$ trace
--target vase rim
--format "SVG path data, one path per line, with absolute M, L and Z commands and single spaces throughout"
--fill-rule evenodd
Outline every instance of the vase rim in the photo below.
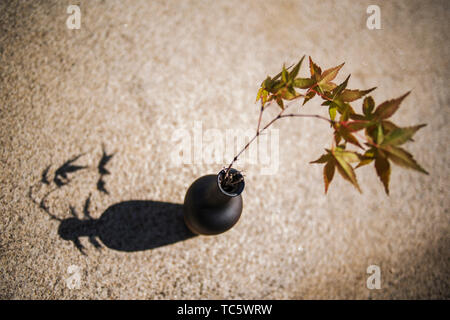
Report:
M 225 173 L 226 169 L 222 169 L 217 175 L 217 184 L 220 191 L 224 194 L 230 197 L 235 197 L 240 195 L 243 191 L 245 186 L 245 182 L 244 180 L 241 182 L 239 184 L 236 192 L 228 192 L 223 189 L 220 183 L 220 176 Z M 231 167 L 230 172 L 237 172 L 241 173 L 239 171 Z

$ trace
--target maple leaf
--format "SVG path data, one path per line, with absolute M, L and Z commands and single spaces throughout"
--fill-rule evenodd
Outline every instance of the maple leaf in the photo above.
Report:
M 318 159 L 310 163 L 325 163 L 323 174 L 325 186 L 325 193 L 327 193 L 328 188 L 334 176 L 335 169 L 337 168 L 338 171 L 343 178 L 351 183 L 356 187 L 359 192 L 361 192 L 354 170 L 350 163 L 357 162 L 359 161 L 361 157 L 358 153 L 351 151 L 345 150 L 343 146 L 338 146 L 330 150 L 326 148 L 327 153 L 323 155 Z
M 307 102 L 313 98 L 316 94 L 314 91 L 309 91 L 305 96 L 304 100 L 302 105 L 306 104 L 306 102 Z
M 343 63 L 338 66 L 325 70 L 322 74 L 319 81 L 318 82 L 318 87 L 324 91 L 330 91 L 334 89 L 337 85 L 330 81 L 334 80 L 340 70 L 344 64 L 345 63 Z
M 387 195 L 389 192 L 389 183 L 391 168 L 389 160 L 400 166 L 416 170 L 426 174 L 428 174 L 414 159 L 410 153 L 398 146 L 410 140 L 417 131 L 426 125 L 419 125 L 403 128 L 396 127 L 387 134 L 383 133 L 383 125 L 379 121 L 376 132 L 376 144 L 366 151 L 357 167 L 357 168 L 368 164 L 375 160 L 375 168 L 377 174 L 384 186 Z
M 304 97 L 303 105 L 310 100 L 316 95 L 316 91 L 325 98 L 325 93 L 330 91 L 336 88 L 336 84 L 332 82 L 335 78 L 342 67 L 344 63 L 340 65 L 326 70 L 322 72 L 322 69 L 318 65 L 314 63 L 311 57 L 309 57 L 309 66 L 311 77 L 309 78 L 302 78 L 294 79 L 294 86 L 298 88 L 304 89 L 308 89 Z
M 354 90 L 349 89 L 345 89 L 341 92 L 339 96 L 342 101 L 347 102 L 352 102 L 359 99 L 376 89 L 376 87 L 371 88 L 366 90 L 352 89 Z
M 357 121 L 352 122 L 348 122 L 343 121 L 339 122 L 335 122 L 334 121 L 333 126 L 335 130 L 335 137 L 336 143 L 340 143 L 340 138 L 342 138 L 347 142 L 355 145 L 361 148 L 363 148 L 356 137 L 351 133 L 361 129 L 364 128 L 364 125 L 369 125 L 366 123 L 362 123 L 362 120 L 361 122 L 362 126 L 358 125 L 360 124 L 355 122 Z
M 380 149 L 387 153 L 388 158 L 393 162 L 398 165 L 407 168 L 413 169 L 428 175 L 428 172 L 424 169 L 416 162 L 411 154 L 405 150 L 397 146 L 381 144 Z
M 309 58 L 309 65 L 310 69 L 311 79 L 315 80 L 316 84 L 319 80 L 320 82 L 320 77 L 322 73 L 322 72 L 321 68 L 314 63 L 310 55 Z
M 304 59 L 305 55 L 304 55 L 300 60 L 294 67 L 290 73 L 289 72 L 288 78 L 293 81 L 297 76 L 301 67 L 301 65 Z
M 389 187 L 392 163 L 427 174 L 427 171 L 420 166 L 409 152 L 400 147 L 408 141 L 413 141 L 413 135 L 426 125 L 422 124 L 405 127 L 400 127 L 388 119 L 399 109 L 402 102 L 410 92 L 394 99 L 385 101 L 376 107 L 374 99 L 367 95 L 377 88 L 375 87 L 363 90 L 347 88 L 350 75 L 339 85 L 333 82 L 336 78 L 344 63 L 323 71 L 309 56 L 309 64 L 310 78 L 297 77 L 304 59 L 304 55 L 291 71 L 283 65 L 281 72 L 274 77 L 267 77 L 262 83 L 257 95 L 257 100 L 261 100 L 262 109 L 268 101 L 276 101 L 281 109 L 285 108 L 284 102 L 303 96 L 303 105 L 317 95 L 324 100 L 322 105 L 328 107 L 329 117 L 331 121 L 319 115 L 312 115 L 292 114 L 288 116 L 303 116 L 320 118 L 328 121 L 334 130 L 335 147 L 330 150 L 326 149 L 326 153 L 311 163 L 324 163 L 323 176 L 326 194 L 337 169 L 342 177 L 351 183 L 361 192 L 351 163 L 358 162 L 357 168 L 373 162 L 375 170 L 384 187 L 386 193 L 389 194 Z M 356 113 L 350 103 L 363 98 L 362 113 Z M 364 150 L 364 154 L 346 150 L 347 143 L 355 145 Z M 307 91 L 303 94 L 298 93 L 295 89 L 303 89 Z M 364 131 L 365 136 L 358 135 L 357 131 Z M 339 121 L 334 120 L 340 115 Z
M 375 102 L 371 96 L 366 97 L 363 102 L 363 113 L 362 115 L 354 113 L 349 115 L 349 118 L 359 121 L 368 121 L 371 123 L 366 128 L 366 136 L 373 141 L 377 141 L 378 130 L 378 126 L 381 125 L 381 128 L 389 140 L 395 141 L 398 143 L 403 143 L 409 140 L 412 141 L 412 135 L 425 125 L 412 126 L 414 127 L 400 128 L 391 121 L 386 119 L 394 114 L 399 107 L 404 98 L 409 94 L 409 92 L 398 98 L 386 101 L 381 104 L 374 110 Z
M 323 174 L 325 189 L 325 193 L 327 193 L 329 185 L 331 182 L 334 176 L 336 163 L 334 158 L 330 153 L 326 153 L 328 154 L 323 155 L 318 159 L 314 161 L 310 162 L 311 163 L 326 163 L 323 170 Z
M 293 83 L 294 87 L 302 89 L 307 89 L 311 87 L 315 84 L 315 81 L 313 79 L 309 78 L 297 78 L 293 80 Z
M 421 124 L 419 125 L 401 128 L 394 125 L 395 127 L 390 130 L 388 134 L 385 135 L 383 142 L 384 144 L 395 145 L 400 145 L 410 140 L 412 140 L 413 135 L 420 129 L 426 126 L 426 124 Z
M 364 154 L 360 157 L 360 163 L 355 167 L 357 168 L 370 164 L 375 158 L 375 156 L 376 148 L 369 148 L 371 149 L 366 150 Z
M 391 168 L 390 164 L 388 160 L 390 160 L 394 163 L 400 166 L 416 170 L 425 174 L 429 173 L 425 170 L 416 162 L 411 154 L 402 148 L 387 144 L 382 144 L 374 151 L 375 166 L 376 172 L 384 186 L 386 194 L 389 194 L 389 182 L 390 178 Z
M 339 71 L 343 67 L 344 63 L 332 68 L 330 68 L 322 72 L 321 68 L 319 67 L 313 62 L 311 57 L 309 57 L 311 80 L 315 81 L 314 86 L 317 86 L 322 93 L 326 91 L 330 91 L 336 88 L 336 84 L 332 82 L 336 77 Z
M 346 89 L 350 75 L 343 82 L 332 90 L 323 94 L 328 100 L 321 104 L 329 107 L 330 120 L 334 120 L 338 111 L 341 116 L 341 121 L 345 121 L 352 117 L 352 115 L 356 114 L 352 107 L 351 107 L 349 103 L 358 99 L 362 97 L 372 91 L 376 89 L 376 87 L 370 89 L 364 90 L 354 90 Z M 359 119 L 365 119 L 362 115 Z
M 411 93 L 409 92 L 405 93 L 405 94 L 398 98 L 386 101 L 379 105 L 376 109 L 373 115 L 377 119 L 386 119 L 392 116 L 398 109 L 400 105 L 404 98 L 405 98 Z
M 384 186 L 386 194 L 389 194 L 389 183 L 391 170 L 389 161 L 388 161 L 387 157 L 383 156 L 378 152 L 376 153 L 375 162 L 375 166 L 376 172 L 377 174 Z
M 297 87 L 295 81 L 299 79 L 295 79 L 299 72 L 302 63 L 304 59 L 304 55 L 289 73 L 288 71 L 292 66 L 287 68 L 283 64 L 282 71 L 273 78 L 269 76 L 263 82 L 257 94 L 256 101 L 260 100 L 263 107 L 266 103 L 270 101 L 275 100 L 282 110 L 284 108 L 284 104 L 283 100 L 292 100 L 304 95 L 296 92 L 295 89 Z

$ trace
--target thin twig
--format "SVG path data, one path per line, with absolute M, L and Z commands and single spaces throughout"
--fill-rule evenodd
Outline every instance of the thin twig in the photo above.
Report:
M 262 103 L 261 106 L 261 107 L 259 115 L 258 123 L 256 132 L 259 132 L 261 122 L 262 118 L 262 113 L 263 115 L 264 107 Z
M 316 118 L 321 119 L 328 122 L 328 123 L 333 124 L 334 122 L 334 121 L 322 116 L 314 114 L 287 114 L 279 116 L 279 118 L 292 117 L 299 117 L 312 118 Z
M 335 122 L 331 120 L 319 115 L 303 114 L 297 114 L 293 113 L 289 114 L 282 114 L 288 109 L 289 105 L 280 111 L 278 115 L 270 121 L 260 130 L 260 124 L 261 120 L 262 112 L 260 112 L 260 116 L 258 122 L 258 128 L 256 133 L 253 137 L 240 151 L 233 159 L 227 168 L 225 172 L 225 177 L 227 177 L 230 170 L 232 166 L 238 159 L 241 154 L 246 151 L 252 142 L 258 138 L 260 134 L 273 124 L 276 121 L 282 118 L 293 117 L 316 118 L 324 120 L 332 124 Z

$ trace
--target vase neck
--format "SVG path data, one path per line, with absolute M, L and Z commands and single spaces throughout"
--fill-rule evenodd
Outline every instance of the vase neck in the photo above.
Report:
M 212 183 L 207 186 L 206 190 L 205 195 L 206 204 L 209 205 L 213 206 L 222 205 L 226 204 L 232 197 L 233 196 L 228 195 L 221 191 L 217 183 Z

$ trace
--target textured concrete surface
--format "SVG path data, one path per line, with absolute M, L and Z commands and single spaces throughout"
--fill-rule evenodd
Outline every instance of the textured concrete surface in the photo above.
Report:
M 448 139 L 449 107 L 449 1 L 81 1 L 81 30 L 68 30 L 66 8 L 72 1 L 55 1 L 1 1 L 0 6 L 0 213 L 0 297 L 6 299 L 128 298 L 132 299 L 217 298 L 332 298 L 373 299 L 402 298 L 450 298 L 450 244 Z M 185 128 L 192 137 L 197 120 L 204 130 L 255 128 L 258 107 L 253 103 L 258 86 L 267 74 L 277 73 L 283 62 L 294 63 L 304 54 L 310 55 L 325 69 L 345 61 L 339 80 L 352 73 L 349 87 L 360 88 L 379 87 L 372 95 L 378 103 L 413 90 L 394 119 L 401 125 L 428 123 L 407 147 L 431 174 L 427 176 L 395 166 L 391 178 L 391 195 L 387 197 L 372 167 L 357 170 L 364 194 L 360 194 L 339 176 L 333 182 L 327 196 L 323 194 L 322 167 L 310 164 L 329 145 L 331 133 L 327 125 L 313 119 L 290 119 L 275 125 L 280 131 L 279 171 L 274 175 L 261 176 L 259 164 L 237 164 L 246 173 L 243 216 L 235 228 L 217 237 L 190 237 L 179 221 L 180 206 L 189 183 L 201 175 L 218 172 L 230 159 L 223 156 L 223 163 L 175 165 L 170 156 L 179 142 L 172 140 L 175 131 Z M 46 176 L 52 179 L 58 166 L 82 152 L 75 164 L 89 167 L 69 174 L 70 183 L 59 188 L 39 182 L 43 171 L 50 165 Z M 105 165 L 110 174 L 102 176 L 108 195 L 97 190 L 97 164 L 102 155 L 102 146 L 115 156 Z M 368 4 L 380 5 L 382 30 L 367 30 L 366 24 Z M 381 290 L 366 289 L 367 266 L 378 265 L 381 269 Z M 314 99 L 303 112 L 327 113 Z M 37 204 L 52 189 L 44 204 L 57 219 L 53 219 Z M 79 286 L 69 289 L 66 279 L 79 275 Z M 74 235 L 81 235 L 84 256 L 73 243 Z M 101 216 L 107 222 L 99 229 L 95 223 Z M 79 222 L 85 213 L 95 221 Z

